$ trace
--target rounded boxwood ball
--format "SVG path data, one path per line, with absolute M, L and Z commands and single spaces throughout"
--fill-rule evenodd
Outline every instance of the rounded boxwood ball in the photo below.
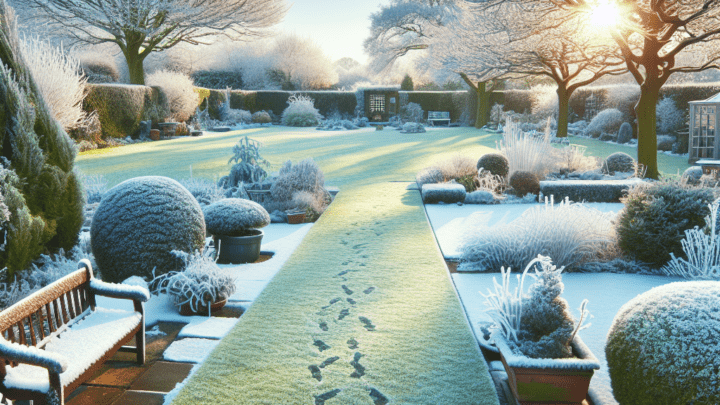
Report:
M 691 281 L 670 283 L 653 289 L 636 297 L 623 306 L 616 316 L 609 332 L 605 350 L 613 393 L 617 401 L 622 404 L 720 404 L 720 370 L 719 366 L 720 350 L 720 281 Z
M 484 155 L 478 160 L 477 165 L 477 169 L 483 168 L 491 173 L 491 174 L 500 176 L 506 178 L 509 172 L 509 163 L 506 157 L 500 154 L 494 153 L 489 153 Z
M 94 215 L 91 227 L 91 244 L 93 253 L 104 281 L 120 282 L 131 276 L 140 276 L 148 280 L 153 277 L 153 268 L 156 275 L 183 269 L 183 261 L 171 253 L 172 249 L 190 252 L 203 249 L 205 238 L 205 224 L 201 207 L 191 193 L 175 180 L 159 176 L 146 176 L 127 180 L 110 189 L 104 196 Z
M 537 176 L 533 172 L 517 171 L 510 177 L 509 184 L 515 191 L 518 196 L 523 197 L 529 193 L 538 195 L 540 191 L 540 182 Z
M 246 235 L 248 230 L 260 228 L 267 226 L 270 222 L 270 217 L 267 211 L 259 204 L 247 199 L 231 198 L 219 200 L 205 207 L 204 212 L 207 230 L 211 235 L 242 236 Z
M 617 172 L 631 172 L 635 171 L 636 166 L 635 161 L 631 156 L 626 153 L 622 152 L 615 152 L 607 157 L 602 166 L 603 171 L 610 174 L 613 174 Z

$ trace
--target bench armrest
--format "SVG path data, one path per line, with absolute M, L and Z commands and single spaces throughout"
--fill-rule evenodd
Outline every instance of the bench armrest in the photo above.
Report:
M 26 346 L 10 342 L 0 337 L 0 358 L 20 363 L 43 367 L 54 373 L 63 373 L 67 368 L 67 363 L 64 357 L 58 354 L 39 349 L 33 346 Z
M 97 295 L 105 296 L 113 298 L 128 299 L 142 302 L 146 302 L 151 298 L 148 290 L 142 287 L 129 285 L 104 282 L 93 278 L 90 282 L 90 288 L 91 292 Z

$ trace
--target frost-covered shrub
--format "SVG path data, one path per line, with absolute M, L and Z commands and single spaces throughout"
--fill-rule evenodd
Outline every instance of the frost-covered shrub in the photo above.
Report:
M 661 269 L 665 274 L 673 276 L 678 276 L 690 279 L 700 279 L 720 281 L 720 239 L 717 233 L 718 208 L 720 201 L 715 201 L 710 207 L 710 215 L 705 218 L 705 228 L 701 229 L 697 227 L 685 231 L 685 237 L 681 242 L 683 250 L 687 259 L 683 258 L 678 258 L 671 252 L 671 260 Z
M 402 131 L 405 133 L 424 133 L 426 132 L 425 128 L 421 123 L 415 122 L 408 122 L 402 125 Z
M 239 124 L 244 123 L 246 124 L 252 122 L 252 114 L 248 111 L 240 109 L 234 109 L 230 107 L 230 88 L 223 90 L 224 97 L 224 101 L 220 108 L 220 119 L 225 122 L 231 124 Z
M 581 145 L 568 145 L 557 151 L 559 165 L 558 165 L 561 171 L 565 170 L 568 172 L 582 171 L 583 172 L 597 169 L 600 165 L 599 159 L 597 157 L 589 156 L 585 156 L 586 147 Z
M 664 181 L 651 184 L 643 182 L 629 189 L 627 197 L 622 200 L 625 206 L 618 215 L 617 230 L 619 246 L 625 254 L 637 260 L 659 267 L 669 261 L 671 252 L 677 256 L 682 254 L 681 240 L 684 236 L 684 231 L 704 224 L 704 219 L 709 213 L 708 205 L 715 201 L 715 190 L 690 186 L 682 182 L 672 181 Z
M 153 273 L 160 274 L 179 270 L 183 265 L 182 261 L 171 253 L 174 249 L 189 252 L 203 249 L 205 238 L 205 223 L 200 205 L 190 193 L 178 182 L 169 178 L 157 176 L 146 176 L 127 180 L 110 189 L 104 196 L 94 215 L 91 227 L 91 236 L 92 250 L 105 281 L 118 282 L 135 275 L 150 279 L 154 277 Z
M 515 171 L 510 178 L 509 183 L 510 187 L 512 187 L 516 195 L 521 197 L 530 194 L 538 195 L 540 191 L 540 182 L 537 176 L 533 172 L 519 171 Z
M 319 130 L 335 130 L 333 131 L 342 130 L 353 130 L 359 128 L 354 122 L 346 119 L 326 119 L 321 125 L 316 128 Z
M 272 119 L 269 114 L 265 111 L 258 111 L 252 114 L 252 122 L 255 123 L 263 124 L 267 124 L 272 122 Z
M 607 157 L 603 162 L 601 166 L 603 172 L 609 174 L 613 174 L 617 172 L 635 172 L 637 168 L 636 161 L 629 155 L 623 152 L 615 152 Z
M 209 205 L 225 197 L 226 190 L 220 187 L 212 180 L 200 178 L 190 178 L 188 179 L 183 179 L 179 181 L 195 198 L 201 206 Z
M 625 144 L 629 142 L 632 138 L 633 130 L 631 124 L 627 122 L 621 124 L 618 132 L 617 141 L 620 144 Z
M 698 166 L 691 166 L 682 173 L 682 178 L 687 184 L 694 185 L 700 184 L 701 177 L 703 176 L 703 172 L 702 167 Z
M 717 362 L 720 357 L 720 320 L 717 315 L 720 311 L 720 283 L 712 281 L 689 281 L 672 283 L 657 287 L 636 297 L 623 306 L 615 317 L 609 332 L 605 350 L 613 393 L 617 401 L 624 404 L 720 404 L 720 369 Z
M 155 294 L 162 293 L 170 295 L 177 307 L 188 306 L 191 312 L 196 313 L 209 312 L 211 304 L 227 299 L 235 293 L 236 289 L 235 278 L 222 271 L 212 258 L 197 251 L 191 254 L 180 251 L 172 251 L 176 256 L 183 260 L 185 268 L 181 271 L 175 271 L 159 275 L 150 282 L 151 292 Z
M 600 111 L 590 122 L 585 131 L 588 136 L 597 137 L 603 132 L 612 134 L 617 133 L 624 120 L 623 114 L 617 109 L 611 108 Z
M 466 204 L 493 204 L 499 201 L 497 197 L 492 191 L 481 189 L 474 191 L 466 194 L 464 202 Z
M 268 212 L 260 205 L 250 200 L 235 198 L 226 198 L 215 202 L 205 207 L 204 210 L 205 220 L 208 233 L 213 235 L 236 236 L 246 236 L 249 230 L 261 228 L 267 226 L 270 222 L 270 218 Z
M 329 202 L 327 198 L 327 192 L 324 187 L 324 174 L 318 165 L 310 158 L 301 161 L 294 165 L 291 161 L 287 161 L 280 170 L 276 179 L 270 189 L 271 196 L 275 205 L 269 208 L 282 210 L 286 210 L 296 208 L 304 208 L 310 210 L 311 217 L 316 217 L 323 213 Z M 304 193 L 304 197 L 299 197 L 298 193 Z
M 198 95 L 194 90 L 194 84 L 191 78 L 187 74 L 165 70 L 159 70 L 146 76 L 146 85 L 159 87 L 166 96 L 170 113 L 173 119 L 178 122 L 184 122 L 188 121 L 195 111 L 199 103 Z
M 74 56 L 79 62 L 82 72 L 87 78 L 89 83 L 107 83 L 118 82 L 120 78 L 120 74 L 114 58 L 106 52 L 90 51 L 75 53 Z
M 230 170 L 230 174 L 221 178 L 218 182 L 219 187 L 228 188 L 239 187 L 239 185 L 259 182 L 263 180 L 267 177 L 267 173 L 262 167 L 269 167 L 270 163 L 260 156 L 259 151 L 263 145 L 259 141 L 250 139 L 246 136 L 238 141 L 233 147 L 233 155 L 227 163 L 234 163 Z
M 317 126 L 323 117 L 315 107 L 313 99 L 307 96 L 294 94 L 288 99 L 289 106 L 282 112 L 282 124 L 289 126 L 296 126 L 300 127 Z
M 586 310 L 587 300 L 583 301 L 580 311 L 581 317 L 576 325 L 566 300 L 560 297 L 564 288 L 561 275 L 564 268 L 556 268 L 549 257 L 538 255 L 525 268 L 519 280 L 519 286 L 511 292 L 510 285 L 511 269 L 501 268 L 502 284 L 494 280 L 495 292 L 490 291 L 485 297 L 489 308 L 488 313 L 495 323 L 507 344 L 518 354 L 533 358 L 568 358 L 573 356 L 571 343 L 578 331 L 585 328 L 581 325 L 590 313 Z M 531 285 L 528 295 L 524 293 L 524 281 L 530 270 L 534 270 L 534 274 L 529 274 L 537 280 Z
M 439 184 L 426 184 L 422 186 L 421 193 L 423 202 L 427 204 L 436 204 L 441 202 L 446 203 L 460 203 L 464 202 L 466 195 L 466 189 L 462 184 L 452 183 L 441 183 Z
M 497 153 L 488 153 L 482 156 L 481 156 L 476 165 L 477 169 L 479 170 L 482 168 L 490 172 L 491 174 L 500 176 L 505 179 L 509 173 L 509 163 L 506 157 L 501 154 Z
M 34 80 L 44 99 L 46 104 L 53 116 L 65 130 L 76 128 L 81 125 L 87 115 L 83 108 L 83 101 L 85 97 L 85 86 L 88 80 L 82 75 L 79 62 L 71 56 L 64 52 L 63 47 L 57 48 L 37 37 L 30 37 L 21 42 L 21 51 Z
M 476 232 L 467 234 L 462 244 L 460 270 L 496 271 L 499 267 L 524 268 L 540 252 L 555 258 L 553 262 L 570 270 L 583 263 L 594 261 L 614 255 L 617 251 L 613 220 L 615 215 L 611 213 L 604 213 L 581 204 L 564 203 L 537 205 L 524 212 L 521 217 L 507 224 L 491 228 L 478 229 Z
M 500 194 L 504 192 L 507 186 L 506 182 L 504 178 L 498 175 L 493 174 L 490 172 L 483 169 L 480 169 L 474 184 L 474 189 L 488 191 L 494 194 Z
M 544 136 L 534 136 L 521 130 L 518 124 L 508 119 L 503 130 L 503 138 L 499 145 L 500 152 L 508 159 L 510 177 L 516 171 L 532 172 L 540 179 L 545 178 L 546 174 L 554 169 L 556 162 L 554 155 L 556 154 L 550 142 L 550 133 L 546 132 Z
M 424 112 L 420 104 L 416 103 L 410 102 L 400 108 L 400 112 L 399 114 L 402 122 L 404 123 L 411 122 L 418 123 L 422 121 L 424 116 Z
M 91 204 L 100 202 L 103 196 L 107 191 L 108 181 L 101 175 L 86 175 L 80 174 L 79 176 L 81 181 L 86 203 Z
M 656 109 L 656 125 L 658 133 L 667 134 L 671 133 L 683 125 L 684 121 L 683 113 L 677 109 L 675 102 L 672 97 L 663 97 L 658 103 Z
M 420 188 L 425 184 L 429 184 L 440 183 L 444 181 L 444 177 L 442 172 L 439 168 L 435 167 L 431 167 L 421 170 L 416 176 L 416 182 Z

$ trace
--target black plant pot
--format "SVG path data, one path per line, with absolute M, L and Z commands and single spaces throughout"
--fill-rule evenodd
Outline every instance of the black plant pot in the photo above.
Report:
M 252 263 L 259 259 L 263 234 L 262 230 L 253 229 L 249 231 L 253 234 L 246 236 L 238 236 L 214 235 L 214 242 L 215 248 L 219 251 L 218 256 L 217 263 L 222 264 L 231 264 Z

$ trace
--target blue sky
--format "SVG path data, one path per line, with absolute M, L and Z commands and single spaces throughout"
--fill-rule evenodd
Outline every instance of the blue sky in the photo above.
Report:
M 387 1 L 377 0 L 288 0 L 290 8 L 283 22 L 276 29 L 290 33 L 294 33 L 302 37 L 311 38 L 333 61 L 347 56 L 365 64 L 367 57 L 363 52 L 362 43 L 369 36 L 370 14 L 379 10 L 379 6 Z

